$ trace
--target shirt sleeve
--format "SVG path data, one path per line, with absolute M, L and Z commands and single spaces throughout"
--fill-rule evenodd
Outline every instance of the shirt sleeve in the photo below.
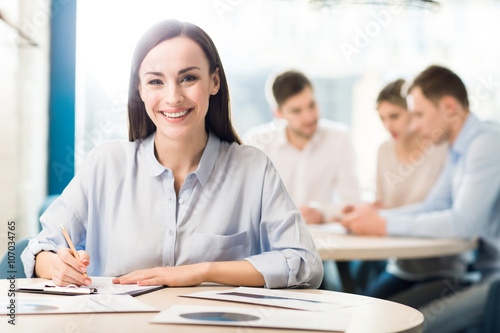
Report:
M 275 168 L 268 159 L 263 185 L 261 206 L 260 239 L 261 254 L 256 255 L 246 258 L 263 276 L 266 282 L 265 287 L 270 288 L 301 287 L 318 288 L 323 278 L 323 266 L 314 242 L 300 213 L 289 196 Z
M 452 204 L 451 187 L 451 166 L 447 163 L 443 169 L 440 176 L 429 193 L 423 201 L 391 209 L 380 210 L 378 214 L 387 219 L 387 225 L 389 234 L 398 235 L 406 235 L 407 233 L 405 222 L 398 222 L 407 220 L 409 216 L 415 216 L 415 215 L 431 211 L 440 210 L 445 210 L 450 208 Z
M 68 246 L 60 228 L 61 223 L 65 228 L 75 246 L 76 250 L 83 250 L 86 237 L 86 228 L 83 221 L 86 221 L 87 203 L 87 176 L 89 169 L 90 158 L 88 157 L 75 176 L 68 185 L 60 196 L 52 203 L 40 218 L 42 230 L 39 234 L 30 240 L 28 245 L 20 256 L 24 266 L 25 273 L 28 278 L 35 277 L 34 266 L 35 268 L 35 256 L 42 251 L 46 251 L 57 252 L 59 248 Z
M 337 189 L 343 204 L 355 204 L 361 202 L 360 187 L 356 170 L 356 156 L 354 147 L 350 135 L 346 132 L 343 142 L 343 148 L 338 157 L 340 160 L 338 176 L 338 182 Z
M 474 140 L 468 148 L 463 167 L 463 174 L 459 183 L 454 184 L 451 166 L 452 161 L 450 157 L 438 181 L 422 204 L 415 206 L 413 210 L 402 210 L 398 212 L 390 212 L 385 216 L 387 220 L 387 229 L 389 234 L 429 237 L 451 237 L 468 239 L 477 236 L 480 230 L 484 230 L 485 225 L 489 220 L 490 215 L 494 212 L 494 205 L 500 194 L 500 148 L 500 140 L 483 135 Z

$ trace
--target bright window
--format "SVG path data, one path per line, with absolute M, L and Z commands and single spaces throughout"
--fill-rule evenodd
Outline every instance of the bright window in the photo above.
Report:
M 164 0 L 121 1 L 117 0 L 87 0 L 78 2 L 77 83 L 77 119 L 76 150 L 77 166 L 95 144 L 111 139 L 127 139 L 126 105 L 131 56 L 135 45 L 141 34 L 155 22 L 169 18 L 192 22 L 203 28 L 213 39 L 220 53 L 230 86 L 234 122 L 240 134 L 252 127 L 271 120 L 272 115 L 264 93 L 265 82 L 270 74 L 286 69 L 295 68 L 303 71 L 313 79 L 319 104 L 324 117 L 343 122 L 351 126 L 358 157 L 360 178 L 368 199 L 374 188 L 375 159 L 377 147 L 387 137 L 374 109 L 374 99 L 384 84 L 399 77 L 409 79 L 429 65 L 435 63 L 447 66 L 459 74 L 467 84 L 473 111 L 482 118 L 500 120 L 500 45 L 495 37 L 500 28 L 500 5 L 493 1 L 441 1 L 441 6 L 433 9 L 378 5 L 345 5 L 348 1 L 325 1 L 342 4 L 322 7 L 316 4 L 321 1 L 285 0 L 186 0 L 182 1 Z

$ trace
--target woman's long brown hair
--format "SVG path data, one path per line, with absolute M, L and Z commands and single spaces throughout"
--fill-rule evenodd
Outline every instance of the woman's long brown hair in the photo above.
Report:
M 220 86 L 218 93 L 210 96 L 208 110 L 205 120 L 205 128 L 207 132 L 211 131 L 220 139 L 231 143 L 234 142 L 241 144 L 241 141 L 233 127 L 231 121 L 229 91 L 225 74 L 218 52 L 211 38 L 200 28 L 194 24 L 172 20 L 167 20 L 158 23 L 148 30 L 139 41 L 136 47 L 133 57 L 129 85 L 128 108 L 129 134 L 129 140 L 134 141 L 138 139 L 144 139 L 156 130 L 156 127 L 147 114 L 144 103 L 141 99 L 139 92 L 139 88 L 140 80 L 138 72 L 143 60 L 149 51 L 165 40 L 181 36 L 189 38 L 198 44 L 202 49 L 209 62 L 211 75 L 218 69 L 219 70 Z

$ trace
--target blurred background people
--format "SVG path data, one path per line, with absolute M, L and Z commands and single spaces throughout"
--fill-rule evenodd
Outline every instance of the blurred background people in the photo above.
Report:
M 411 114 L 407 111 L 406 91 L 408 86 L 402 78 L 390 83 L 381 90 L 376 100 L 378 113 L 385 128 L 391 136 L 388 140 L 382 143 L 378 151 L 377 162 L 376 195 L 376 203 L 380 208 L 389 209 L 419 202 L 425 198 L 437 180 L 446 160 L 448 146 L 446 142 L 435 144 L 429 140 L 425 140 L 411 127 Z M 463 273 L 466 267 L 465 263 L 456 267 L 456 262 L 460 258 L 452 257 L 405 260 L 390 259 L 385 270 L 369 287 L 365 294 L 380 298 L 388 298 L 411 287 L 440 278 L 452 278 Z
M 412 122 L 416 130 L 422 137 L 436 143 L 446 142 L 450 144 L 446 163 L 435 185 L 423 201 L 415 204 L 393 209 L 381 210 L 369 205 L 357 207 L 342 223 L 347 228 L 356 234 L 375 235 L 394 235 L 423 237 L 479 239 L 477 258 L 470 268 L 481 274 L 483 282 L 500 276 L 500 154 L 500 125 L 479 120 L 469 109 L 469 101 L 466 88 L 460 77 L 447 68 L 433 65 L 429 67 L 416 77 L 409 89 L 409 109 L 412 114 Z M 419 306 L 443 295 L 444 288 L 437 283 L 430 289 L 420 290 L 419 294 L 426 297 L 410 305 Z M 454 262 L 447 263 L 447 267 L 454 267 L 456 271 L 462 270 L 466 260 L 452 260 L 456 257 L 447 257 Z M 461 287 L 459 281 L 455 280 L 455 290 Z

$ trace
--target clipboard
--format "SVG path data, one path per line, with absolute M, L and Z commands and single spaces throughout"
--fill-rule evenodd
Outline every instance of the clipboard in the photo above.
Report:
M 45 285 L 43 288 L 39 287 L 17 288 L 16 290 L 17 292 L 34 293 L 52 294 L 61 295 L 89 295 L 98 293 L 98 288 L 80 288 L 74 285 L 72 285 L 65 287 L 52 286 L 50 285 Z
M 111 277 L 92 277 L 94 283 L 90 286 L 77 287 L 76 285 L 72 285 L 65 287 L 56 286 L 52 281 L 48 280 L 44 282 L 31 285 L 24 287 L 19 287 L 14 290 L 21 293 L 35 293 L 48 294 L 72 296 L 83 295 L 101 294 L 124 295 L 136 296 L 162 289 L 167 287 L 163 285 L 151 286 L 123 285 L 115 284 L 111 283 Z

